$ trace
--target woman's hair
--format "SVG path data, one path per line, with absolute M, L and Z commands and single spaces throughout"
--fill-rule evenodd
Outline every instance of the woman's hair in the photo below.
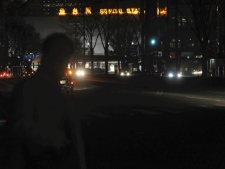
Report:
M 46 63 L 48 64 L 50 62 L 66 59 L 66 60 L 73 54 L 74 50 L 74 45 L 72 39 L 68 37 L 65 33 L 54 33 L 48 36 L 47 36 L 43 42 L 42 49 L 42 57 L 41 61 L 42 65 Z

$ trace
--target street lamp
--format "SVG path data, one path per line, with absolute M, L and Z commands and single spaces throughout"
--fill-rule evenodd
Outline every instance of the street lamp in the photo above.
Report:
M 152 44 L 150 45 L 155 45 L 156 44 L 156 40 L 155 39 L 151 39 L 150 43 Z
M 151 38 L 150 36 L 149 42 L 149 46 L 150 62 L 150 67 L 151 71 L 155 72 L 155 68 L 157 64 L 158 56 L 158 47 L 159 43 L 158 42 L 158 38 L 154 36 L 152 36 Z

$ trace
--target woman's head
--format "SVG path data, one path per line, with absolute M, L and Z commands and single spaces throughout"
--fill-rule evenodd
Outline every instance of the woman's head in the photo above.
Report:
M 61 71 L 63 71 L 65 70 L 70 59 L 71 58 L 74 51 L 74 45 L 72 40 L 66 34 L 62 33 L 54 33 L 48 36 L 47 36 L 43 43 L 42 50 L 41 66 L 50 71 L 52 72 L 50 73 L 65 73 Z

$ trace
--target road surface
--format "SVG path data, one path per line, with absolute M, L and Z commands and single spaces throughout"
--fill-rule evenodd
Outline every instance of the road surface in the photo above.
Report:
M 74 91 L 70 96 L 74 103 L 76 109 L 82 117 L 82 127 L 86 150 L 88 168 L 93 169 L 119 169 L 130 168 L 147 169 L 151 168 L 156 169 L 171 168 L 175 169 L 198 168 L 214 168 L 219 169 L 225 168 L 225 116 L 224 99 L 225 93 L 222 88 L 215 90 L 205 88 L 201 90 L 172 90 L 164 89 L 160 86 L 152 87 L 140 86 L 135 85 L 129 86 L 128 81 L 117 82 L 97 79 L 86 81 L 76 81 Z M 5 140 L 0 137 L 2 142 L 1 147 L 8 144 Z M 11 85 L 10 82 L 3 82 Z M 12 79 L 12 86 L 14 82 Z

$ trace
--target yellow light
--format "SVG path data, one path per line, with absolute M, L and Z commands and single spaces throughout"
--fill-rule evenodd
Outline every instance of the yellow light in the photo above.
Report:
M 167 13 L 167 11 L 165 10 L 161 10 L 160 13 L 162 15 L 166 15 Z
M 72 15 L 78 15 L 78 9 L 77 8 L 73 8 Z
M 70 76 L 72 73 L 71 69 L 69 72 Z
M 108 9 L 108 14 L 112 14 L 113 9 Z
M 100 9 L 100 14 L 103 15 L 107 15 L 107 9 Z
M 117 8 L 119 9 L 115 8 L 109 9 L 103 8 L 105 9 L 100 9 L 100 13 L 101 15 L 116 14 L 123 14 L 123 12 L 122 8 Z M 139 14 L 140 12 L 140 8 L 127 8 L 126 11 L 127 14 Z
M 158 6 L 157 11 L 157 15 L 158 17 L 162 16 L 166 16 L 167 14 L 167 8 L 166 7 L 164 8 L 159 8 Z
M 108 9 L 108 14 L 119 14 L 117 13 L 122 14 L 123 13 L 121 8 L 119 9 L 113 8 L 115 9 Z
M 121 7 L 120 9 L 118 9 L 119 14 L 123 14 L 123 11 Z
M 219 6 L 217 4 L 216 9 L 216 13 L 219 14 Z
M 160 14 L 159 8 L 157 6 L 157 16 L 161 15 Z
M 126 12 L 127 10 L 127 14 L 139 14 L 140 12 L 140 8 L 127 8 Z
M 60 8 L 59 13 L 60 16 L 65 16 L 66 15 L 65 10 L 64 8 Z
M 92 14 L 91 9 L 91 7 L 86 7 L 85 10 L 85 14 L 87 15 L 90 14 L 88 15 Z

